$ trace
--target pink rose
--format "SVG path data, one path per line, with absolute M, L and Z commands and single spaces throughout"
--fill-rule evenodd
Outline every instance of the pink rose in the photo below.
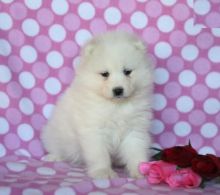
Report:
M 148 176 L 147 179 L 150 184 L 157 184 L 162 182 L 174 172 L 175 172 L 176 168 L 176 165 L 171 164 L 160 160 L 161 161 L 154 161 L 150 162 L 142 163 L 139 165 L 139 169 L 140 173 L 146 176 Z
M 169 185 L 169 186 L 173 188 L 178 187 L 182 187 L 191 188 L 198 187 L 201 183 L 202 179 L 199 175 L 194 172 L 189 168 L 185 168 L 187 169 L 183 169 L 177 170 L 169 176 L 166 180 L 166 181 Z

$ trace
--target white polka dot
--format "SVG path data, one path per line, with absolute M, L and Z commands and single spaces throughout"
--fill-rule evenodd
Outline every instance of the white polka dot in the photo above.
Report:
M 3 108 L 4 109 L 8 107 L 10 103 L 10 99 L 9 99 L 8 95 L 3 92 L 0 91 L 0 108 Z
M 34 131 L 32 127 L 28 124 L 20 124 L 18 127 L 17 131 L 19 136 L 21 139 L 21 140 L 25 141 L 29 141 L 33 138 L 34 134 Z
M 78 177 L 74 178 L 68 177 L 70 178 L 66 178 L 65 177 L 64 182 L 63 181 L 61 186 L 64 186 L 62 187 L 67 186 L 71 186 L 71 183 L 76 183 L 77 182 L 78 183 L 83 181 L 83 179 L 81 178 L 76 178 Z M 66 184 L 66 185 L 64 184 L 65 182 Z M 68 183 L 70 185 L 67 185 Z
M 220 63 L 220 54 L 219 56 L 220 52 L 220 46 L 215 46 L 211 48 L 210 48 L 208 52 L 208 56 L 211 61 L 215 63 Z
M 32 1 L 28 0 L 25 0 L 25 2 L 26 6 L 30 9 L 35 10 L 40 8 L 42 4 L 42 0 L 36 0 Z
M 31 157 L 31 155 L 27 150 L 23 149 L 19 149 L 15 151 L 15 154 L 19 156 Z
M 178 110 L 179 111 L 183 113 L 187 113 L 191 111 L 192 110 L 194 106 L 194 102 L 193 99 L 187 96 L 182 96 L 178 98 L 176 104 L 176 106 Z
M 143 3 L 148 1 L 150 0 L 136 0 L 139 2 Z
M 6 13 L 0 13 L 0 30 L 8 30 L 12 27 L 13 23 L 13 21 L 10 15 Z
M 59 52 L 55 51 L 50 51 L 52 52 L 48 53 L 46 58 L 47 62 L 48 63 L 50 67 L 55 68 L 59 68 L 63 65 L 64 61 L 63 57 Z
M 211 123 L 207 123 L 203 125 L 201 129 L 201 134 L 206 138 L 211 138 L 215 137 L 218 132 L 218 128 L 215 124 Z
M 212 147 L 206 146 L 202 147 L 199 151 L 199 154 L 206 155 L 207 154 L 211 154 L 216 155 L 215 151 Z
M 204 15 L 208 13 L 210 11 L 211 7 L 211 6 L 208 0 L 201 0 L 203 1 L 199 0 L 201 1 L 195 1 L 193 8 L 194 8 L 194 12 L 199 15 Z
M 0 134 L 4 134 L 8 132 L 9 130 L 9 126 L 8 121 L 4 118 L 0 117 L 0 128 L 1 126 L 0 130 Z
M 81 18 L 85 20 L 89 20 L 93 18 L 95 15 L 95 10 L 92 4 L 88 2 L 84 2 L 80 4 L 78 8 L 78 13 Z
M 172 17 L 168 15 L 162 15 L 164 16 L 160 16 L 157 22 L 157 25 L 160 31 L 165 32 L 165 33 L 170 32 L 174 29 L 175 25 L 175 23 Z
M 204 110 L 207 114 L 215 114 L 219 112 L 220 110 L 220 101 L 218 99 L 212 98 L 210 98 L 208 99 L 204 102 L 203 108 Z
M 205 80 L 208 87 L 210 87 L 212 89 L 216 89 L 220 88 L 220 73 L 218 72 L 211 72 L 206 76 L 206 80 Z
M 186 70 L 182 71 L 179 75 L 179 81 L 181 84 L 182 85 L 186 87 L 189 87 L 195 84 L 196 80 L 196 74 L 190 70 Z
M 84 177 L 84 174 L 82 173 L 77 172 L 73 171 L 75 172 L 69 172 L 68 171 L 67 176 L 76 177 Z
M 176 2 L 176 0 L 160 0 L 163 5 L 167 6 L 171 6 L 175 4 Z
M 4 56 L 8 56 L 11 52 L 11 46 L 8 41 L 4 40 L 5 39 L 0 39 L 0 47 L 1 45 L 0 50 L 0 55 Z
M 44 180 L 38 180 L 34 182 L 34 183 L 38 184 L 43 185 L 48 183 L 48 181 Z
M 220 37 L 220 28 L 211 28 L 211 31 L 214 36 L 219 37 Z
M 20 172 L 25 170 L 26 169 L 26 165 L 22 163 L 12 162 L 7 162 L 6 165 L 7 166 L 9 170 L 16 172 Z
M 60 187 L 62 188 L 58 188 L 55 192 L 55 195 L 75 195 L 76 194 L 72 188 L 68 187 Z
M 41 190 L 28 188 L 24 190 L 23 189 L 22 195 L 43 195 L 43 192 L 39 191 Z
M 160 59 L 165 59 L 169 57 L 172 53 L 172 47 L 166 42 L 158 42 L 155 47 L 154 50 L 155 53 L 157 57 L 162 58 Z
M 25 35 L 26 34 L 28 36 L 32 36 L 30 37 L 36 36 L 39 32 L 40 28 L 38 22 L 37 24 L 36 20 L 32 19 L 27 19 L 23 21 L 22 25 L 22 29 Z
M 1 2 L 8 4 L 9 3 L 11 3 L 15 0 L 1 0 Z
M 10 195 L 11 193 L 11 188 L 9 187 L 0 187 L 0 194 L 3 195 Z
M 6 150 L 4 146 L 4 144 L 3 146 L 0 142 L 0 157 L 2 157 L 6 155 Z M 0 193 L 1 195 L 1 190 Z
M 28 63 L 32 63 L 36 61 L 37 57 L 37 53 L 35 49 L 36 48 L 31 47 L 33 46 L 26 45 L 22 47 L 20 51 L 20 55 L 23 60 Z
M 49 30 L 49 35 L 52 40 L 56 42 L 60 42 L 64 40 L 66 36 L 66 32 L 63 26 L 62 26 L 58 24 L 55 24 L 51 26 Z
M 152 121 L 152 126 L 150 130 L 151 133 L 155 135 L 161 134 L 164 130 L 165 127 L 162 121 L 155 119 Z
M 48 167 L 40 167 L 38 168 L 37 168 L 36 172 L 41 175 L 55 175 L 56 173 L 57 172 L 53 169 Z
M 93 191 L 95 192 L 89 192 L 88 195 L 107 195 L 107 193 L 98 191 Z
M 73 67 L 76 71 L 77 69 L 80 64 L 80 57 L 78 56 L 74 58 L 72 64 Z
M 110 7 L 106 9 L 104 13 L 104 17 L 107 23 L 111 25 L 115 25 L 119 23 L 121 19 L 121 13 L 119 9 L 114 7 Z
M 86 42 L 92 38 L 92 35 L 88 30 L 82 29 L 78 31 L 77 32 L 75 35 L 75 39 L 77 43 L 79 46 L 83 46 Z
M 139 11 L 137 11 L 133 13 L 130 19 L 130 21 L 132 25 L 133 26 L 137 29 L 142 29 L 146 27 L 148 23 L 148 19 L 147 15 L 143 12 Z
M 52 95 L 57 95 L 61 90 L 61 84 L 59 80 L 53 77 L 48 78 L 45 82 L 44 85 L 44 86 L 47 92 Z
M 0 83 L 6 83 L 10 81 L 12 76 L 11 73 L 10 69 L 6 66 L 4 65 L 0 65 Z
M 169 73 L 166 69 L 162 68 L 156 68 L 154 72 L 154 82 L 157 84 L 161 85 L 166 83 L 169 79 Z
M 191 125 L 187 122 L 181 121 L 179 122 L 177 122 L 174 127 L 174 131 L 177 136 L 183 137 L 189 135 L 192 129 Z
M 54 105 L 52 104 L 46 104 L 43 108 L 43 114 L 45 118 L 49 119 L 53 111 L 54 107 Z
M 34 76 L 29 72 L 24 71 L 26 72 L 21 72 L 19 75 L 19 83 L 24 87 L 22 88 L 29 89 L 30 89 L 34 87 L 36 82 Z
M 136 185 L 131 183 L 126 183 L 128 184 L 124 184 L 123 187 L 124 188 L 128 190 L 135 190 L 135 191 L 139 189 Z
M 64 182 L 66 181 L 62 182 L 58 185 L 61 187 L 67 187 L 71 186 L 71 183 L 69 182 Z
M 160 94 L 154 94 L 153 99 L 153 109 L 157 111 L 163 110 L 166 106 L 167 105 L 167 101 L 164 95 Z
M 198 48 L 194 45 L 190 45 L 192 44 L 188 45 L 187 45 L 182 48 L 181 53 L 181 54 L 184 59 L 188 61 L 192 61 L 196 59 L 198 56 L 199 52 Z
M 191 18 L 187 20 L 184 25 L 184 29 L 185 31 L 188 35 L 192 35 L 192 36 L 196 35 L 200 33 L 202 29 L 202 26 L 200 25 L 194 25 L 194 20 L 195 19 Z
M 34 105 L 32 101 L 28 98 L 25 97 L 23 98 L 19 101 L 19 107 L 22 113 L 24 113 L 26 115 L 31 115 L 34 111 Z
M 186 1 L 189 7 L 193 8 L 194 4 L 194 0 L 188 0 Z
M 94 185 L 99 188 L 104 189 L 109 188 L 110 187 L 110 183 L 108 179 L 101 179 L 103 180 L 98 179 L 96 180 L 94 180 Z
M 53 0 L 51 6 L 52 6 L 52 10 L 53 10 L 55 14 L 59 15 L 63 15 L 66 14 L 69 8 L 67 1 L 65 0 L 59 1 L 61 0 Z

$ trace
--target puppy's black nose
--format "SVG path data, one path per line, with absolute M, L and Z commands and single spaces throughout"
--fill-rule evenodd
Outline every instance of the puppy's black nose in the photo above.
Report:
M 113 94 L 115 97 L 119 97 L 123 95 L 123 91 L 124 91 L 122 87 L 117 87 L 113 89 Z

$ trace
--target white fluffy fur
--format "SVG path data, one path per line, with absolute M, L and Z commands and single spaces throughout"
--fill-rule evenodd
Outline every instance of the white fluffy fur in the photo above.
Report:
M 123 32 L 108 32 L 93 39 L 84 46 L 81 57 L 81 62 L 76 71 L 76 75 L 73 82 L 60 99 L 47 125 L 42 132 L 42 140 L 45 147 L 49 153 L 46 157 L 47 160 L 67 160 L 73 163 L 86 163 L 89 175 L 94 178 L 111 178 L 117 175 L 112 169 L 112 163 L 116 164 L 125 165 L 131 177 L 139 177 L 138 166 L 140 162 L 148 160 L 149 156 L 148 149 L 151 143 L 148 131 L 150 126 L 151 114 L 152 74 L 152 69 L 148 61 L 146 54 L 146 50 L 142 42 L 136 36 Z M 114 96 L 112 90 L 116 87 L 121 87 L 125 90 L 123 96 L 119 98 Z M 129 76 L 124 75 L 123 69 L 133 70 Z M 100 73 L 108 71 L 110 74 L 108 78 L 104 78 Z

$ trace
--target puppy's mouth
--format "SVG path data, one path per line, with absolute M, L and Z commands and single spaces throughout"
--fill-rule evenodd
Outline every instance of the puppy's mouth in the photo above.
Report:
M 124 96 L 116 96 L 115 98 L 115 96 L 112 98 L 117 100 L 118 99 L 124 99 L 126 97 Z
M 130 97 L 128 95 L 127 97 L 124 93 L 123 95 L 114 96 L 114 94 L 111 99 L 113 100 L 117 100 L 115 101 L 119 100 L 118 101 L 127 99 L 128 98 Z

